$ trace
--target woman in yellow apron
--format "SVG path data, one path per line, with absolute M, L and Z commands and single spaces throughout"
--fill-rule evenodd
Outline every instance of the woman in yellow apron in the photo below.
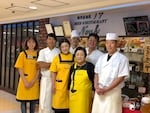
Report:
M 75 51 L 75 59 L 76 63 L 73 65 L 72 65 L 70 70 L 69 85 L 68 85 L 70 90 L 69 91 L 69 113 L 90 113 L 91 109 L 92 101 L 92 89 L 95 89 L 93 88 L 94 70 L 94 65 L 92 63 L 86 62 L 86 50 L 84 48 L 80 47 L 78 47 Z
M 52 99 L 52 107 L 55 112 L 56 113 L 69 113 L 69 93 L 67 87 L 68 89 L 68 81 L 70 66 L 72 65 L 73 61 L 73 56 L 69 51 L 70 46 L 70 42 L 66 39 L 65 39 L 61 40 L 61 41 L 59 45 L 61 53 L 62 54 L 60 54 L 55 57 L 54 58 L 51 64 L 50 70 L 52 74 L 52 94 L 53 92 Z
M 39 99 L 39 82 L 38 78 L 39 76 L 39 72 L 38 67 L 36 63 L 37 55 L 37 51 L 36 51 L 38 46 L 37 42 L 35 38 L 30 37 L 26 40 L 25 45 L 25 51 L 21 52 L 19 55 L 15 65 L 15 68 L 17 68 L 19 72 L 20 76 L 17 92 L 16 99 L 21 102 L 21 109 L 22 113 L 27 113 L 27 102 L 30 102 L 30 113 L 34 113 L 36 101 Z

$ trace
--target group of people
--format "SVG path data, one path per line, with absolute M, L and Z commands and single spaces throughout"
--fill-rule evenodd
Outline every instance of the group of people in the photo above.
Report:
M 123 55 L 117 51 L 117 42 L 118 36 L 114 33 L 106 33 L 106 45 L 107 53 L 102 53 L 97 47 L 99 40 L 99 36 L 94 33 L 89 34 L 87 44 L 87 48 L 82 47 L 78 46 L 79 40 L 80 42 L 80 37 L 77 31 L 73 29 L 71 36 L 70 41 L 66 38 L 62 39 L 59 43 L 59 48 L 56 48 L 56 44 L 57 40 L 53 33 L 47 34 L 47 47 L 43 49 L 38 52 L 38 44 L 35 38 L 29 37 L 25 42 L 25 50 L 20 53 L 16 62 L 15 66 L 19 70 L 20 77 L 16 97 L 17 100 L 21 102 L 21 109 L 22 113 L 27 113 L 27 102 L 31 103 L 30 104 L 30 113 L 34 113 L 36 104 L 39 98 L 39 113 L 122 113 L 121 94 L 121 89 L 123 85 L 124 80 L 129 76 L 129 63 L 127 58 Z

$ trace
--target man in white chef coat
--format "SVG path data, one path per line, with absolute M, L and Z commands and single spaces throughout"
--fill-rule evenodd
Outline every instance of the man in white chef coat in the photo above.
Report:
M 52 97 L 51 88 L 51 77 L 49 69 L 51 65 L 51 63 L 54 57 L 59 54 L 59 49 L 55 47 L 56 45 L 56 40 L 57 42 L 55 35 L 52 33 L 51 33 L 47 35 L 47 47 L 41 50 L 40 49 L 39 55 L 37 61 L 37 62 L 39 65 L 41 69 L 41 75 L 42 73 L 40 84 L 40 91 L 39 108 L 39 113 L 54 113 L 51 107 L 51 95 Z
M 123 83 L 126 77 L 127 78 L 129 75 L 129 63 L 128 58 L 117 51 L 117 41 L 118 37 L 116 33 L 107 33 L 106 36 L 106 49 L 109 52 L 101 56 L 96 64 L 95 69 L 95 76 L 94 80 L 95 94 L 92 109 L 92 113 L 122 113 L 122 105 L 121 90 L 122 86 L 123 88 Z
M 70 51 L 73 55 L 75 51 L 78 46 L 80 40 L 80 36 L 77 30 L 72 30 L 71 34 L 71 38 L 70 42 L 71 44 Z
M 95 33 L 90 33 L 88 37 L 87 44 L 86 53 L 87 51 L 86 61 L 91 62 L 94 66 L 98 60 L 98 58 L 102 55 L 104 54 L 99 50 L 98 51 L 97 47 L 99 40 L 99 36 Z

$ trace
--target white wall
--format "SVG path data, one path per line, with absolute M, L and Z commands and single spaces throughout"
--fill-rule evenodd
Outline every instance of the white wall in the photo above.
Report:
M 62 25 L 62 21 L 69 20 L 71 22 L 72 28 L 73 29 L 75 29 L 79 31 L 81 36 L 88 36 L 89 32 L 93 32 L 95 29 L 97 25 L 98 27 L 97 32 L 99 35 L 100 36 L 106 36 L 104 35 L 108 32 L 115 32 L 119 35 L 123 36 L 126 35 L 123 19 L 123 17 L 143 16 L 147 16 L 150 17 L 150 9 L 138 8 L 128 8 L 124 9 L 118 9 L 110 11 L 106 11 L 100 12 L 102 11 L 96 12 L 83 14 L 73 15 L 61 17 L 50 18 L 50 22 L 53 26 L 58 25 Z M 102 23 L 94 24 L 83 24 L 84 22 L 88 22 L 91 21 L 89 22 L 98 21 Z M 76 25 L 74 24 L 78 23 L 81 25 Z M 82 33 L 84 27 L 85 29 L 84 33 L 83 31 Z M 84 17 L 88 17 L 84 19 L 83 19 Z M 102 15 L 100 14 L 103 13 Z

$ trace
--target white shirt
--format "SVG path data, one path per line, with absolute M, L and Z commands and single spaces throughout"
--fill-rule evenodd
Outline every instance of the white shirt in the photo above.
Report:
M 92 53 L 88 55 L 89 51 L 87 50 L 90 48 L 86 48 L 87 55 L 86 60 L 86 61 L 90 62 L 95 65 L 98 59 L 101 55 L 102 55 L 104 54 L 100 51 L 96 49 L 93 51 L 92 52 Z
M 46 48 L 45 48 L 41 50 L 40 49 L 39 55 L 37 61 L 37 62 L 41 61 L 49 63 L 52 62 L 53 58 L 60 53 L 59 49 L 57 48 L 53 48 L 51 51 L 48 47 Z M 41 69 L 41 72 L 43 76 L 50 76 L 50 72 L 49 69 Z
M 48 69 L 42 68 L 41 70 L 42 78 L 41 76 L 40 87 L 40 91 L 39 106 L 39 113 L 53 113 L 53 111 L 50 106 L 51 106 L 51 99 L 52 95 L 51 91 L 52 83 L 51 84 L 50 70 Z M 37 61 L 38 62 L 42 61 L 43 62 L 51 63 L 54 57 L 59 54 L 59 49 L 55 48 L 54 47 L 51 51 L 48 47 L 46 48 L 45 48 L 41 50 L 40 49 L 39 55 Z
M 118 52 L 115 52 L 107 62 L 108 53 L 103 55 L 99 58 L 97 63 L 96 64 L 95 69 L 95 73 L 97 73 L 99 77 L 99 86 L 102 87 L 109 86 L 112 82 L 114 80 L 119 77 L 124 76 L 128 77 L 129 75 L 129 62 L 127 57 Z M 121 82 L 120 86 L 121 88 L 123 84 Z
M 69 49 L 70 53 L 74 54 L 75 50 L 77 49 L 75 48 L 70 47 L 70 51 Z

